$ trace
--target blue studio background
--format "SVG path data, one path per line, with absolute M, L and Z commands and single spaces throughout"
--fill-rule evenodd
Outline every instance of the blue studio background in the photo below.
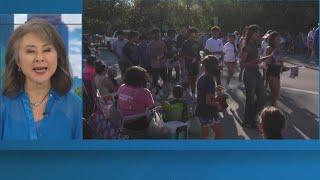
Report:
M 0 142 L 0 180 L 15 179 L 128 179 L 246 179 L 319 179 L 320 157 L 320 146 L 319 141 L 285 141 L 281 142 L 251 141 L 224 141 L 218 142 L 196 141 L 189 142 L 183 141 L 176 142 L 162 141 L 116 141 L 92 141 L 58 142 Z M 36 0 L 0 0 L 0 14 L 21 13 L 82 13 L 82 0 L 56 0 L 52 1 Z

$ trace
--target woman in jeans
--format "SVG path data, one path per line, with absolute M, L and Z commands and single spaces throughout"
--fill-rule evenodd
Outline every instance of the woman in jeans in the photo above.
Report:
M 259 70 L 258 65 L 264 61 L 269 59 L 273 54 L 272 52 L 269 56 L 259 58 L 258 45 L 259 40 L 260 42 L 260 36 L 259 27 L 256 25 L 250 25 L 247 32 L 246 36 L 244 40 L 244 45 L 240 55 L 241 59 L 240 65 L 244 70 L 243 78 L 245 86 L 246 96 L 245 111 L 243 125 L 244 127 L 253 128 L 257 128 L 255 118 L 258 112 L 261 111 L 265 104 L 266 98 L 266 91 L 264 85 L 262 76 Z M 255 98 L 256 95 L 256 100 Z

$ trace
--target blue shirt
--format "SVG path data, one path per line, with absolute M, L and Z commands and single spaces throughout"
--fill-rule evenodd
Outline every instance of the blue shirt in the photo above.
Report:
M 12 98 L 4 96 L 0 96 L 0 140 L 61 140 L 82 139 L 82 103 L 79 97 L 73 93 L 70 92 L 63 96 L 58 95 L 53 89 L 49 94 L 48 100 L 47 102 L 43 119 L 37 122 L 34 119 L 29 99 L 26 93 L 22 90 L 16 97 Z

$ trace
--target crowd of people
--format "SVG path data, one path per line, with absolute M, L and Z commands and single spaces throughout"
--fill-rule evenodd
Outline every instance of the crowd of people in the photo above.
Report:
M 184 122 L 196 118 L 201 122 L 201 137 L 205 139 L 209 138 L 209 130 L 213 129 L 215 139 L 223 138 L 222 125 L 223 118 L 218 114 L 228 108 L 226 91 L 231 91 L 234 86 L 230 86 L 235 73 L 239 68 L 239 81 L 243 83 L 246 98 L 242 124 L 243 128 L 259 128 L 264 138 L 281 139 L 285 126 L 285 117 L 277 107 L 277 99 L 280 93 L 280 74 L 291 69 L 284 65 L 282 55 L 284 48 L 282 34 L 274 30 L 269 30 L 261 37 L 262 29 L 257 25 L 246 26 L 241 35 L 236 31 L 227 35 L 226 42 L 221 38 L 221 29 L 217 26 L 211 27 L 211 35 L 200 40 L 198 29 L 182 25 L 179 32 L 174 29 L 169 29 L 163 37 L 160 30 L 156 28 L 148 33 L 141 34 L 135 31 L 131 31 L 127 34 L 121 31 L 116 34 L 118 38 L 111 46 L 110 50 L 117 57 L 121 75 L 116 79 L 117 71 L 113 68 L 108 66 L 102 61 L 90 56 L 86 56 L 86 65 L 83 76 L 85 91 L 85 119 L 94 111 L 96 93 L 105 98 L 110 104 L 115 102 L 123 118 L 122 129 L 146 132 L 152 120 L 145 113 L 158 106 L 162 106 L 162 114 L 166 121 L 179 121 Z M 318 54 L 315 33 L 308 41 L 308 46 L 311 54 Z M 227 71 L 226 81 L 222 81 L 224 67 Z M 89 46 L 84 45 L 84 52 L 90 54 Z M 132 134 L 122 132 L 131 138 L 139 138 Z M 147 138 L 147 133 L 142 133 L 141 138 Z M 267 98 L 267 88 L 270 88 L 270 96 Z M 165 129 L 162 134 L 158 136 L 164 137 Z M 165 91 L 170 93 L 165 95 Z

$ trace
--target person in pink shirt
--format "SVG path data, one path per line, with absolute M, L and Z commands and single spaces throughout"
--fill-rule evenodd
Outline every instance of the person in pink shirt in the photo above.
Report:
M 95 69 L 94 64 L 96 60 L 95 57 L 91 56 L 89 58 L 88 56 L 86 63 L 86 67 L 84 69 L 83 76 L 83 80 L 92 81 L 94 80 L 96 74 L 96 70 Z
M 124 78 L 124 83 L 119 88 L 117 92 L 118 96 L 119 107 L 120 111 L 124 117 L 124 128 L 128 129 L 137 130 L 144 130 L 148 127 L 149 123 L 148 119 L 145 117 L 138 118 L 133 120 L 126 120 L 126 117 L 134 115 L 144 114 L 148 109 L 154 108 L 155 104 L 151 92 L 147 88 L 148 76 L 147 72 L 144 68 L 136 66 L 131 66 L 127 71 Z
M 95 86 L 95 81 L 96 71 L 94 65 L 95 61 L 96 61 L 95 57 L 91 56 L 89 56 L 86 61 L 86 65 L 83 71 L 82 77 L 83 79 L 83 98 L 84 102 L 86 105 L 83 110 L 84 114 L 84 117 L 87 118 L 90 116 L 93 111 L 94 104 L 95 100 L 96 91 Z

